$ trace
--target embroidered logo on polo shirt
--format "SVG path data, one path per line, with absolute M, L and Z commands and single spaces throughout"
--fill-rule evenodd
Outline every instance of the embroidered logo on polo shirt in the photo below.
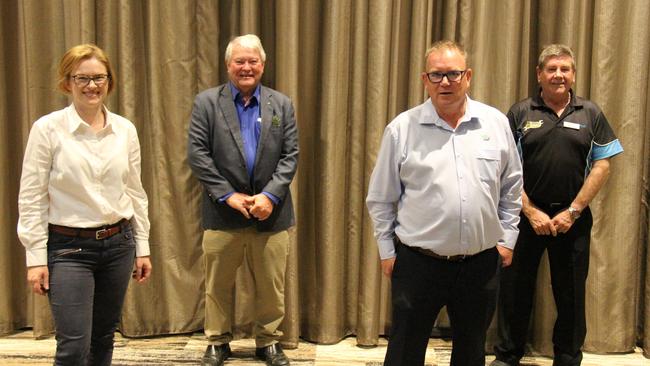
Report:
M 522 129 L 522 132 L 525 133 L 530 129 L 536 129 L 542 127 L 543 123 L 543 120 L 539 119 L 541 120 L 535 121 L 526 121 Z

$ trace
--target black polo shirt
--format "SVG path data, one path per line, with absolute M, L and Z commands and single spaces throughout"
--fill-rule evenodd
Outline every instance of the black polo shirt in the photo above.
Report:
M 621 146 L 606 118 L 598 106 L 592 102 L 577 96 L 571 90 L 571 100 L 559 118 L 543 101 L 540 94 L 517 103 L 511 107 L 507 115 L 522 159 L 524 186 L 525 192 L 534 203 L 543 205 L 556 204 L 568 206 L 578 194 L 591 167 L 593 161 L 613 156 L 623 151 Z

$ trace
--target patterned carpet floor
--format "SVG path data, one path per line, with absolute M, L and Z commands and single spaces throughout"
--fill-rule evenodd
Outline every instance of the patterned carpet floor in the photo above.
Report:
M 207 343 L 202 332 L 184 335 L 164 336 L 145 338 L 125 338 L 116 333 L 116 338 L 113 365 L 198 365 Z M 319 366 L 381 366 L 386 348 L 386 339 L 380 339 L 380 344 L 373 348 L 362 348 L 357 346 L 355 338 L 350 337 L 334 345 L 318 345 L 307 342 L 301 342 L 298 348 L 284 350 L 291 360 L 291 365 L 296 366 L 314 365 Z M 22 365 L 38 366 L 52 365 L 55 346 L 55 341 L 53 337 L 38 340 L 34 339 L 31 331 L 24 331 L 0 338 L 0 366 Z M 582 366 L 650 366 L 650 360 L 643 357 L 638 348 L 635 353 L 615 355 L 598 355 L 585 353 Z M 265 365 L 254 358 L 255 345 L 253 340 L 246 339 L 231 342 L 233 356 L 226 361 L 225 365 Z M 451 342 L 435 338 L 430 340 L 426 360 L 426 366 L 449 366 L 451 348 Z M 545 357 L 525 357 L 521 366 L 552 366 L 552 360 Z M 494 356 L 488 356 L 486 365 L 492 360 Z

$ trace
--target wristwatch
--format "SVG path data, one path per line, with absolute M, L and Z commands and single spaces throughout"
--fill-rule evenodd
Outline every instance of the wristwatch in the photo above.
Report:
M 580 217 L 581 213 L 581 211 L 571 206 L 569 206 L 568 211 L 571 217 L 574 221 L 578 219 Z

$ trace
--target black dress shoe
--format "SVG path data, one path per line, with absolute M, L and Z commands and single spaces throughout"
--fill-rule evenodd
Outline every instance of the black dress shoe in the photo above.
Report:
M 231 351 L 228 343 L 220 345 L 208 345 L 205 352 L 201 362 L 201 366 L 222 366 L 227 358 L 231 355 Z
M 255 356 L 260 359 L 265 361 L 267 366 L 287 366 L 291 364 L 289 360 L 284 353 L 278 342 L 269 346 L 258 348 L 256 348 Z

